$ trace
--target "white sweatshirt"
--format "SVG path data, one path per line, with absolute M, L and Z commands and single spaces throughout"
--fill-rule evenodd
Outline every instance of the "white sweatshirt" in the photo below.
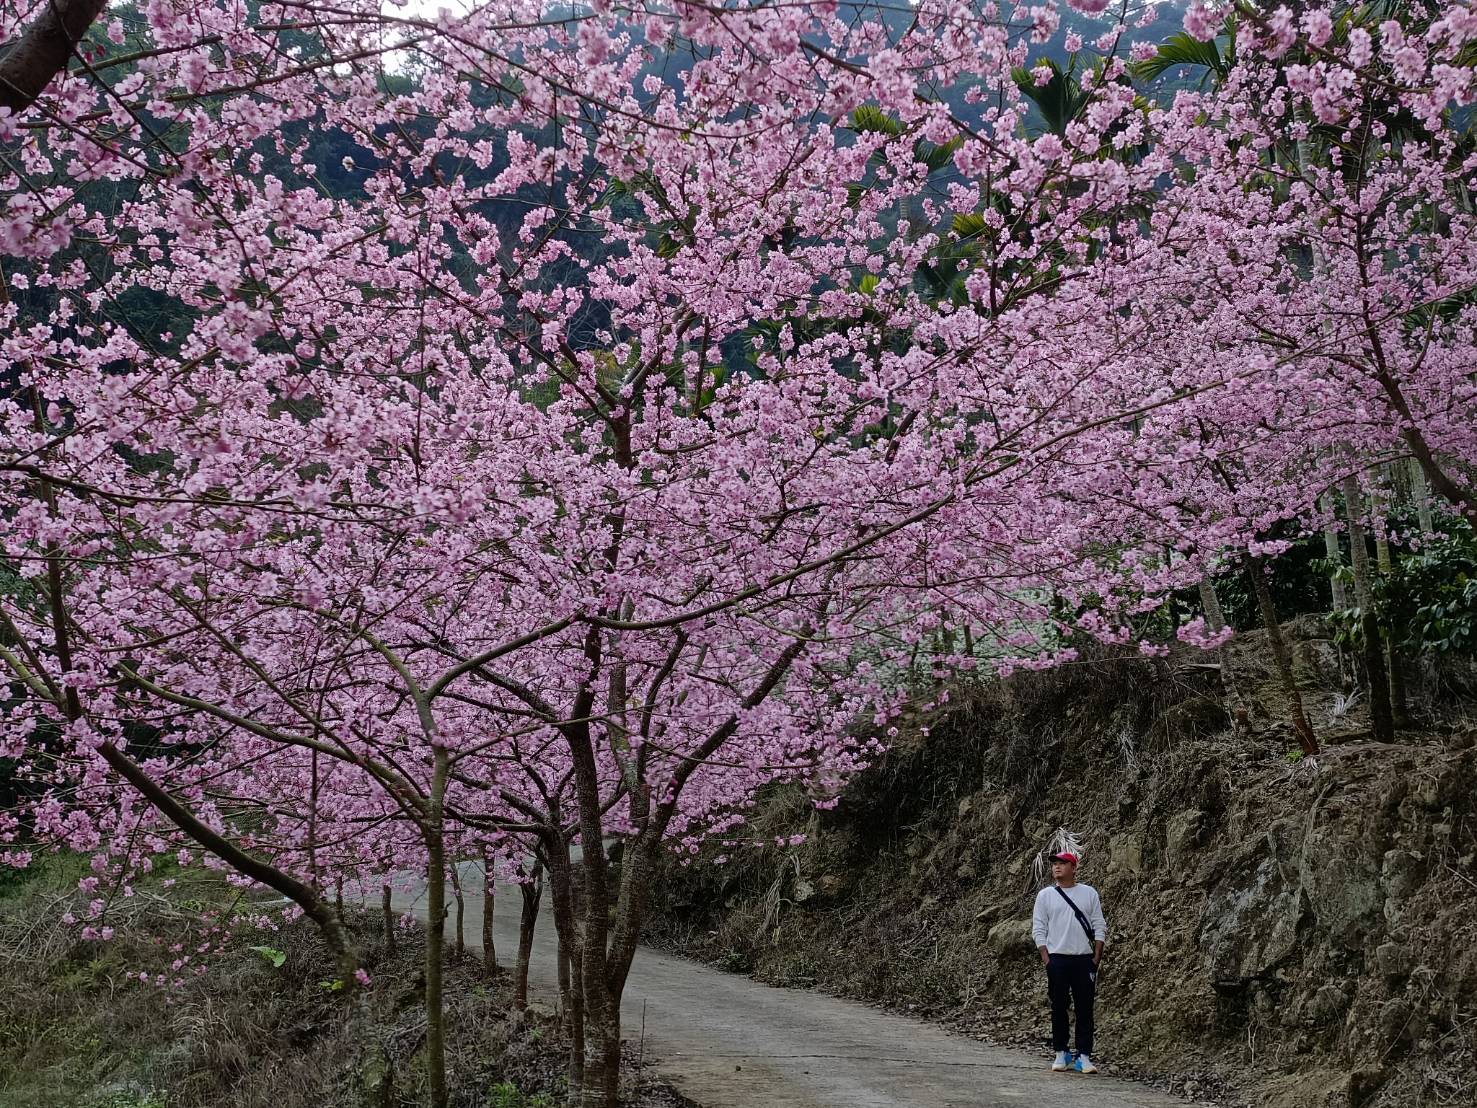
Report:
M 1090 886 L 1078 883 L 1071 888 L 1058 891 L 1058 887 L 1047 887 L 1038 892 L 1034 907 L 1032 934 L 1036 947 L 1045 946 L 1050 954 L 1082 955 L 1094 953 L 1081 924 L 1061 894 L 1068 896 L 1091 925 L 1096 940 L 1106 942 L 1107 925 L 1098 891 Z

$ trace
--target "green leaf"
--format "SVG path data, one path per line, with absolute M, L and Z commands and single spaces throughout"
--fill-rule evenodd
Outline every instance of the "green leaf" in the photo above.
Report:
M 986 224 L 982 213 L 963 213 L 955 215 L 952 225 L 953 233 L 961 238 L 970 238 L 982 234 L 986 229 Z
M 895 137 L 903 134 L 903 126 L 900 121 L 884 112 L 874 105 L 863 105 L 853 111 L 850 122 L 850 129 L 863 133 L 880 133 Z
M 281 968 L 285 963 L 287 955 L 284 951 L 268 946 L 259 945 L 248 948 L 260 955 L 275 968 Z
M 947 167 L 952 161 L 954 154 L 963 143 L 962 137 L 956 137 L 943 144 L 935 144 L 926 140 L 920 140 L 915 146 L 915 159 L 926 165 L 931 173 Z
M 1154 57 L 1129 65 L 1130 72 L 1136 79 L 1147 82 L 1156 80 L 1169 70 L 1182 66 L 1203 69 L 1215 74 L 1218 80 L 1223 80 L 1228 75 L 1233 62 L 1233 47 L 1229 44 L 1223 50 L 1219 40 L 1202 41 L 1182 31 L 1173 35 L 1158 47 L 1158 52 Z

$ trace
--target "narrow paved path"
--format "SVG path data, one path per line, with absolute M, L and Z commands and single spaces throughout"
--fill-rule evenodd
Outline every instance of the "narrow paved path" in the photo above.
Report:
M 1169 1108 L 1183 1103 L 1141 1086 L 1100 1075 L 1052 1074 L 1045 1058 L 985 1045 L 931 1025 L 818 993 L 775 988 L 643 947 L 639 950 L 623 1001 L 623 1030 L 628 1041 L 644 1035 L 645 1055 L 666 1080 L 705 1108 L 994 1108 L 1010 1104 L 1047 1108 Z M 554 937 L 545 895 L 530 972 L 530 989 L 552 1000 L 557 992 Z M 495 942 L 500 963 L 510 964 L 516 953 L 519 894 L 511 888 L 499 891 L 494 914 Z M 463 932 L 469 945 L 481 946 L 481 897 L 469 895 Z M 423 896 L 400 892 L 394 906 L 424 918 Z M 480 888 L 480 874 L 467 873 L 466 888 Z

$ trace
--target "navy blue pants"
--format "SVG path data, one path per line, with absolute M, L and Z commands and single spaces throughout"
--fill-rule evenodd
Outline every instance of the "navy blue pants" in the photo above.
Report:
M 1096 975 L 1092 955 L 1050 954 L 1047 967 L 1048 991 L 1052 1014 L 1053 1049 L 1059 1053 L 1069 1048 L 1071 1030 L 1068 1006 L 1076 1008 L 1076 1051 L 1090 1055 L 1093 1049 L 1093 1010 Z

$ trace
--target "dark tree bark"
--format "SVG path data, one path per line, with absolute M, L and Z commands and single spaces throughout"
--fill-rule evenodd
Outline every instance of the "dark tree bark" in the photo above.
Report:
M 383 885 L 381 891 L 382 924 L 387 954 L 394 955 L 397 948 L 395 921 L 392 904 L 392 888 L 388 885 Z
M 529 969 L 537 919 L 539 912 L 542 890 L 542 865 L 536 864 L 530 879 L 520 884 L 521 904 L 518 951 L 514 979 L 514 1005 L 519 1011 L 527 1007 Z
M 51 0 L 17 39 L 0 47 L 0 105 L 18 114 L 31 105 L 41 94 L 56 75 L 66 68 L 76 46 L 107 5 L 107 0 Z
M 490 857 L 484 855 L 483 864 L 483 897 L 482 930 L 483 968 L 490 975 L 496 973 L 498 966 L 495 942 L 494 925 L 495 903 L 495 876 L 493 863 Z
M 445 792 L 450 758 L 445 749 L 436 749 L 424 834 L 427 848 L 427 944 L 425 956 L 425 1005 L 427 1022 L 426 1047 L 427 1078 L 430 1108 L 447 1108 L 448 1096 L 445 1062 L 445 1032 L 443 1002 L 443 964 L 446 915 L 446 864 L 443 817 Z

